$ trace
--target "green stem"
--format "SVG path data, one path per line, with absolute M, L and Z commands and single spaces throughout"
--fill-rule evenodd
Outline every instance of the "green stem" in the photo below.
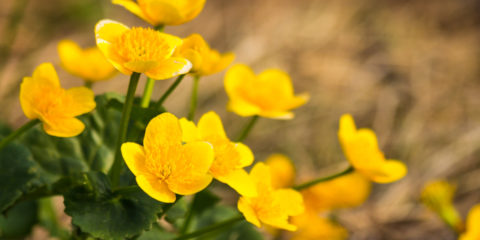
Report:
M 1 140 L 0 143 L 0 150 L 6 146 L 9 143 L 19 136 L 33 127 L 37 124 L 40 123 L 40 120 L 36 119 L 32 119 L 34 120 L 31 120 L 18 129 L 13 132 L 6 137 Z
M 149 105 L 155 83 L 155 80 L 148 77 L 147 80 L 144 90 L 143 96 L 141 100 L 141 104 L 140 104 L 142 108 L 147 108 Z
M 84 86 L 90 89 L 92 89 L 93 83 L 92 81 L 85 80 Z
M 156 31 L 163 32 L 165 27 L 165 25 L 161 24 L 154 27 L 154 28 Z
M 118 139 L 116 145 L 116 150 L 115 155 L 114 162 L 109 172 L 109 176 L 113 187 L 117 186 L 119 181 L 119 177 L 123 167 L 123 160 L 120 149 L 122 144 L 125 142 L 127 133 L 128 125 L 133 104 L 135 92 L 140 78 L 140 73 L 133 72 L 131 76 L 129 85 L 128 87 L 126 99 L 123 108 L 122 112 L 122 116 L 118 133 Z
M 294 187 L 294 189 L 299 190 L 303 190 L 313 186 L 319 183 L 335 179 L 336 178 L 346 175 L 354 171 L 354 168 L 351 166 L 349 167 L 343 171 L 326 177 L 315 179 L 313 180 Z
M 243 216 L 237 216 L 226 220 L 222 222 L 217 223 L 207 227 L 191 233 L 182 235 L 178 237 L 173 239 L 174 240 L 181 240 L 194 238 L 213 231 L 226 227 L 230 226 L 244 219 Z
M 251 118 L 251 119 L 244 128 L 239 136 L 236 141 L 239 142 L 241 142 L 246 139 L 246 138 L 255 124 L 259 118 L 259 117 L 260 116 L 256 115 Z
M 191 202 L 187 211 L 185 220 L 181 228 L 180 229 L 179 233 L 181 234 L 185 234 L 187 231 L 190 225 L 191 221 L 193 217 L 194 211 L 194 206 L 196 199 L 197 194 L 196 196 L 195 194 Z
M 197 106 L 198 92 L 199 78 L 200 78 L 199 76 L 195 76 L 194 79 L 192 92 L 191 97 L 191 101 L 190 108 L 188 116 L 188 120 L 194 121 L 193 120 L 195 115 L 195 111 Z
M 60 239 L 69 239 L 68 232 L 63 228 L 61 226 L 56 214 L 52 200 L 52 198 L 44 198 L 39 200 L 41 211 L 40 209 L 39 216 L 42 225 L 47 229 L 52 237 L 57 237 Z
M 163 104 L 164 102 L 168 97 L 175 89 L 178 86 L 185 76 L 185 74 L 181 75 L 179 75 L 175 81 L 166 91 L 161 97 L 157 103 L 156 102 L 155 108 L 160 108 Z
M 160 219 L 167 213 L 170 208 L 171 208 L 184 196 L 182 195 L 177 195 L 176 197 L 176 201 L 173 203 L 167 204 L 162 208 L 162 212 L 157 216 L 159 220 Z

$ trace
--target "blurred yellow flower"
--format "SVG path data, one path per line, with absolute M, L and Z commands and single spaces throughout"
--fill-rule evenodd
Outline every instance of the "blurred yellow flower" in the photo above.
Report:
M 407 172 L 407 168 L 404 163 L 396 160 L 386 160 L 383 153 L 380 151 L 375 133 L 369 129 L 361 129 L 357 130 L 352 116 L 348 114 L 344 114 L 340 120 L 340 126 L 338 134 L 340 142 L 346 157 L 356 170 L 374 182 L 383 183 L 388 183 L 399 180 L 405 176 Z
M 292 187 L 294 183 L 296 175 L 294 166 L 291 160 L 287 156 L 280 154 L 271 154 L 264 162 L 269 166 L 271 174 L 272 180 L 272 184 L 274 188 L 285 188 Z
M 197 126 L 191 121 L 184 118 L 180 119 L 180 123 L 183 133 L 183 141 L 187 143 L 199 141 L 206 141 L 213 145 L 215 154 L 215 158 L 210 168 L 210 173 L 218 180 L 229 185 L 240 194 L 246 196 L 257 196 L 254 182 L 243 168 L 253 163 L 254 157 L 249 147 L 241 143 L 237 143 L 231 142 L 225 133 L 221 119 L 215 112 L 211 111 L 203 115 L 200 119 Z
M 238 202 L 238 209 L 244 216 L 247 221 L 258 227 L 261 227 L 261 223 L 277 228 L 285 229 L 290 231 L 294 231 L 298 228 L 288 221 L 290 216 L 295 216 L 304 212 L 304 206 L 302 196 L 300 193 L 292 189 L 275 189 L 272 187 L 270 170 L 268 166 L 260 162 L 255 165 L 251 171 L 250 174 L 256 184 L 258 195 L 257 197 L 250 197 L 242 196 Z
M 150 24 L 154 26 L 165 25 L 179 25 L 190 21 L 200 13 L 204 6 L 206 0 L 137 0 L 137 2 L 130 0 L 113 0 L 112 3 L 120 5 Z
M 70 40 L 61 40 L 58 45 L 58 52 L 62 66 L 71 74 L 81 78 L 88 82 L 93 82 L 106 80 L 112 77 L 116 73 L 116 69 L 110 64 L 102 53 L 97 47 L 93 47 L 85 49 L 81 49 L 79 45 Z
M 453 204 L 453 200 L 456 187 L 446 181 L 440 180 L 438 181 L 434 181 L 426 184 L 422 192 L 421 197 L 422 202 L 430 209 L 439 215 L 448 225 L 452 227 L 458 231 L 461 231 L 463 227 L 463 222 L 460 215 L 456 209 Z
M 359 206 L 365 202 L 370 194 L 371 190 L 371 182 L 361 174 L 357 172 L 354 172 L 329 181 L 319 183 L 302 191 L 302 194 L 304 198 L 306 208 L 311 211 L 318 213 L 319 212 L 342 208 L 350 208 Z
M 24 77 L 23 81 L 20 88 L 20 102 L 24 113 L 30 119 L 38 119 L 42 121 L 45 132 L 50 135 L 60 137 L 72 137 L 78 135 L 84 130 L 85 126 L 82 122 L 75 117 L 91 111 L 95 108 L 96 104 L 94 100 L 94 94 L 90 89 L 83 87 L 77 87 L 66 90 L 61 87 L 57 73 L 51 63 L 43 63 L 34 70 L 32 77 Z
M 295 115 L 289 111 L 306 103 L 309 98 L 309 94 L 302 94 L 295 97 L 290 77 L 287 73 L 276 69 L 268 69 L 256 76 L 252 70 L 248 66 L 241 64 L 237 64 L 228 70 L 226 74 L 224 83 L 226 91 L 230 99 L 228 105 L 228 109 L 243 117 L 258 115 L 266 118 L 283 119 L 291 119 Z
M 467 219 L 466 230 L 459 238 L 459 240 L 479 240 L 480 238 L 480 204 L 474 206 L 470 211 Z
M 291 234 L 290 240 L 340 240 L 347 239 L 348 233 L 346 229 L 341 226 L 329 220 L 328 218 L 322 217 L 316 214 L 306 213 L 297 216 L 292 218 L 292 222 L 299 227 L 297 231 Z
M 129 75 L 133 72 L 144 73 L 149 77 L 153 79 L 160 80 L 166 79 L 186 73 L 191 69 L 192 65 L 187 59 L 178 57 L 172 57 L 175 48 L 181 45 L 182 40 L 175 36 L 155 31 L 154 29 L 137 27 L 130 29 L 126 26 L 118 22 L 110 20 L 102 20 L 97 23 L 95 30 L 96 42 L 98 47 L 114 67 L 124 74 Z
M 143 143 L 143 147 L 137 143 L 129 142 L 123 144 L 121 148 L 121 152 L 128 167 L 135 176 L 138 186 L 151 197 L 161 202 L 172 203 L 177 199 L 175 194 L 188 195 L 195 194 L 208 186 L 212 179 L 211 175 L 208 173 L 214 158 L 214 153 L 212 145 L 206 142 L 197 141 L 184 144 L 182 142 L 182 130 L 178 119 L 173 115 L 169 113 L 163 113 L 151 120 L 147 126 Z
M 233 53 L 229 53 L 221 54 L 217 51 L 213 49 L 212 50 L 200 34 L 193 34 L 184 39 L 181 46 L 175 52 L 174 56 L 177 56 L 187 58 L 191 62 L 193 66 L 191 72 L 196 75 L 201 76 L 210 75 L 219 72 L 223 70 L 234 60 L 235 56 Z

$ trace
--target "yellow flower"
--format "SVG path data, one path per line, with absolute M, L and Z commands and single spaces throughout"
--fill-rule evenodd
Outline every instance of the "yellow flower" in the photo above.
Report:
M 187 59 L 178 57 L 172 57 L 175 48 L 182 44 L 182 40 L 175 36 L 159 32 L 149 28 L 135 27 L 131 29 L 118 22 L 110 20 L 101 20 L 95 27 L 96 42 L 98 47 L 115 68 L 124 74 L 129 75 L 133 72 L 144 73 L 153 79 L 159 80 L 166 79 L 182 74 L 186 73 L 190 70 L 192 65 Z
M 62 65 L 68 72 L 89 82 L 93 82 L 106 80 L 112 77 L 116 72 L 115 68 L 111 65 L 97 47 L 93 47 L 85 49 L 81 49 L 75 42 L 68 40 L 62 40 L 58 45 L 58 52 Z
M 294 183 L 295 179 L 295 168 L 293 164 L 290 159 L 286 156 L 281 154 L 271 154 L 264 162 L 270 167 L 272 179 L 272 184 L 274 188 L 283 188 L 292 187 Z
M 151 197 L 161 202 L 172 203 L 177 199 L 175 194 L 188 195 L 195 194 L 208 186 L 212 179 L 208 172 L 214 158 L 214 154 L 212 145 L 206 142 L 200 141 L 182 144 L 182 130 L 178 119 L 173 115 L 169 113 L 163 113 L 151 120 L 147 126 L 145 136 L 143 142 L 144 146 L 131 142 L 122 144 L 121 151 L 124 159 L 128 167 L 135 176 L 138 186 Z
M 83 87 L 77 87 L 66 90 L 61 87 L 57 73 L 51 63 L 43 63 L 36 68 L 32 77 L 25 77 L 20 88 L 20 100 L 23 111 L 29 119 L 38 119 L 42 121 L 45 132 L 50 135 L 60 137 L 72 137 L 78 135 L 84 130 L 85 126 L 82 122 L 75 117 L 91 111 L 95 108 L 96 104 L 94 100 L 94 94 L 90 89 Z
M 183 131 L 183 141 L 187 143 L 199 141 L 206 141 L 213 145 L 215 156 L 213 163 L 210 168 L 210 173 L 219 181 L 227 184 L 237 191 L 239 194 L 247 196 L 257 196 L 255 184 L 248 174 L 243 168 L 252 164 L 254 157 L 249 147 L 241 143 L 234 143 L 230 141 L 225 132 L 220 118 L 215 112 L 211 111 L 203 115 L 200 119 L 197 126 L 192 122 L 184 118 L 180 119 L 180 124 Z
M 475 206 L 470 210 L 467 220 L 466 231 L 460 236 L 459 240 L 476 240 L 480 239 L 480 204 L 479 204 Z
M 191 72 L 199 76 L 210 75 L 221 71 L 227 67 L 234 60 L 235 56 L 233 53 L 229 53 L 221 54 L 218 51 L 211 49 L 201 35 L 197 34 L 192 34 L 183 40 L 183 44 L 176 50 L 175 55 L 186 58 L 191 62 L 193 66 Z
M 290 216 L 295 216 L 301 214 L 304 210 L 303 200 L 300 193 L 292 189 L 273 189 L 271 182 L 271 176 L 269 167 L 263 163 L 257 163 L 250 172 L 250 175 L 256 183 L 258 195 L 257 197 L 250 197 L 242 196 L 238 202 L 238 208 L 240 212 L 242 212 L 246 220 L 258 227 L 261 227 L 261 223 L 277 228 L 285 229 L 290 231 L 294 231 L 298 228 L 288 221 Z
M 426 184 L 422 192 L 421 197 L 422 202 L 430 209 L 436 213 L 450 226 L 460 231 L 463 227 L 463 222 L 460 215 L 456 209 L 453 204 L 453 200 L 456 187 L 445 181 L 441 180 L 442 181 L 436 181 Z
M 328 218 L 322 217 L 316 214 L 306 213 L 297 216 L 292 218 L 293 223 L 298 226 L 298 230 L 296 232 L 292 233 L 291 240 L 323 240 L 321 239 L 330 240 L 340 240 L 347 239 L 348 233 L 346 229 L 339 225 L 329 220 Z
M 387 183 L 399 180 L 405 176 L 407 172 L 407 169 L 404 163 L 394 160 L 386 160 L 383 153 L 380 151 L 375 133 L 369 129 L 361 129 L 357 130 L 352 116 L 348 114 L 344 114 L 340 120 L 340 128 L 338 133 L 339 139 L 346 157 L 356 170 L 374 182 L 383 183 Z
M 252 70 L 248 66 L 241 64 L 237 64 L 228 70 L 225 77 L 225 88 L 230 100 L 228 104 L 228 109 L 243 117 L 257 115 L 268 118 L 281 119 L 291 119 L 295 115 L 289 111 L 306 103 L 309 98 L 309 94 L 304 94 L 295 96 L 290 78 L 287 73 L 276 69 L 268 69 L 256 76 Z
M 302 193 L 307 209 L 318 212 L 341 208 L 346 208 L 357 207 L 365 202 L 370 194 L 371 190 L 371 182 L 361 174 L 356 172 L 354 172 L 329 181 L 319 183 L 302 191 Z
M 132 0 L 113 0 L 112 3 L 120 5 L 150 24 L 154 26 L 165 25 L 179 25 L 190 21 L 200 13 L 204 6 L 206 0 L 138 0 L 135 2 Z

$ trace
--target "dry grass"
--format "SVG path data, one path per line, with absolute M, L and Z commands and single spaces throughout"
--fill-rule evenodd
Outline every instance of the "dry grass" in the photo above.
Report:
M 282 68 L 291 74 L 298 92 L 308 91 L 313 96 L 309 103 L 297 111 L 297 117 L 291 121 L 261 120 L 247 141 L 260 161 L 273 152 L 284 152 L 295 160 L 302 175 L 325 174 L 341 167 L 344 162 L 336 136 L 338 118 L 343 113 L 352 113 L 360 126 L 373 128 L 377 133 L 386 155 L 403 160 L 409 165 L 409 175 L 402 181 L 388 185 L 376 185 L 373 194 L 367 204 L 357 209 L 339 213 L 340 219 L 351 231 L 351 239 L 456 239 L 439 220 L 418 203 L 419 190 L 426 181 L 437 178 L 446 178 L 459 185 L 457 204 L 463 215 L 480 199 L 480 160 L 478 156 L 480 144 L 480 108 L 479 53 L 480 1 L 374 0 L 357 1 L 351 0 L 235 0 L 208 0 L 206 7 L 200 16 L 192 22 L 178 27 L 167 27 L 166 31 L 183 37 L 198 31 L 215 47 L 223 51 L 231 50 L 237 54 L 237 61 L 249 64 L 257 71 L 273 67 Z M 35 65 L 45 61 L 57 63 L 56 44 L 60 39 L 71 38 L 87 45 L 93 45 L 93 24 L 103 16 L 136 25 L 143 23 L 122 9 L 103 1 L 101 11 L 88 12 L 87 18 L 71 19 L 64 11 L 73 0 L 45 0 L 29 2 L 10 57 L 0 77 L 1 120 L 17 125 L 25 120 L 20 110 L 17 98 L 18 85 L 22 76 L 30 75 Z M 200 113 L 215 109 L 222 116 L 230 136 L 235 135 L 246 120 L 225 111 L 226 98 L 222 83 L 222 73 L 201 80 Z M 185 115 L 191 83 L 187 80 L 166 104 L 178 115 Z M 125 92 L 127 77 L 118 75 L 114 80 L 96 85 L 93 89 L 98 93 L 109 91 Z M 60 77 L 66 86 L 81 85 L 79 81 L 60 70 Z M 7 14 L 14 0 L 7 0 L 0 12 L 0 26 L 4 25 Z M 154 94 L 157 98 L 171 82 L 165 81 L 157 84 Z M 97 1 L 86 1 L 88 7 Z

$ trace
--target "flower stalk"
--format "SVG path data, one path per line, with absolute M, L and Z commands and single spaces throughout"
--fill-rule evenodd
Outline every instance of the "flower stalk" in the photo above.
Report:
M 241 142 L 244 141 L 252 129 L 254 125 L 255 125 L 259 118 L 259 117 L 260 116 L 256 115 L 254 116 L 253 116 L 243 129 L 241 133 L 237 139 L 236 140 L 237 142 Z
M 329 181 L 340 177 L 348 174 L 354 171 L 354 168 L 351 166 L 349 167 L 343 171 L 326 177 L 318 178 L 313 180 L 294 187 L 294 189 L 298 190 L 298 191 L 306 189 L 315 185 L 319 183 Z
M 122 114 L 119 131 L 118 139 L 117 141 L 114 162 L 109 172 L 109 176 L 113 186 L 116 186 L 118 183 L 120 174 L 124 164 L 120 152 L 120 148 L 123 142 L 125 142 L 127 133 L 128 125 L 133 104 L 134 97 L 135 93 L 140 77 L 140 73 L 134 72 L 131 76 L 126 98 L 125 103 L 123 107 Z
M 194 238 L 210 232 L 224 228 L 232 225 L 244 219 L 243 216 L 236 216 L 221 222 L 212 225 L 199 230 L 188 234 L 185 234 L 173 239 L 174 240 L 182 240 Z
M 1 140 L 0 143 L 0 150 L 2 149 L 9 143 L 25 132 L 32 128 L 39 123 L 40 123 L 40 120 L 38 119 L 32 119 L 21 127 L 13 132 L 9 135 Z
M 193 87 L 191 97 L 191 101 L 190 108 L 188 116 L 188 120 L 193 120 L 195 116 L 195 113 L 197 105 L 198 94 L 199 76 L 195 76 L 193 80 Z
M 179 75 L 175 81 L 166 91 L 161 97 L 156 104 L 155 107 L 156 108 L 158 109 L 159 108 L 163 105 L 164 102 L 168 97 L 176 88 L 181 82 L 185 76 L 185 74 L 181 74 L 183 75 Z

